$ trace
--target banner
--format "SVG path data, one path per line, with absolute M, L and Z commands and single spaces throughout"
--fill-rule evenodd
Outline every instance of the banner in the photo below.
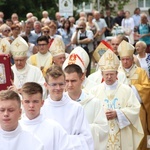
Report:
M 73 0 L 59 0 L 59 11 L 60 15 L 65 17 L 66 18 L 70 17 L 68 16 L 73 16 Z

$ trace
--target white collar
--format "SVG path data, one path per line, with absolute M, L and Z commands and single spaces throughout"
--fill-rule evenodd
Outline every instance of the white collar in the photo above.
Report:
M 108 85 L 104 82 L 105 89 L 108 90 L 115 90 L 116 89 L 118 85 L 118 81 L 115 81 L 112 85 Z
M 18 124 L 17 128 L 15 130 L 11 131 L 5 131 L 2 129 L 0 129 L 0 134 L 3 136 L 1 137 L 8 138 L 13 138 L 18 135 L 19 135 L 22 130 L 21 126 Z

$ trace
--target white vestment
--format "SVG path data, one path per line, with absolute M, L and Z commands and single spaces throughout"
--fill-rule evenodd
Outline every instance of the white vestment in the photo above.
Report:
M 29 82 L 35 82 L 41 85 L 43 89 L 43 94 L 45 98 L 47 94 L 45 86 L 44 87 L 45 80 L 42 73 L 40 69 L 36 67 L 26 63 L 25 67 L 21 70 L 18 70 L 14 64 L 12 67 L 11 67 L 13 71 L 14 75 L 14 84 L 16 87 L 18 89 L 22 87 L 24 83 Z
M 61 100 L 59 101 L 53 101 L 50 97 L 49 95 L 47 99 L 46 99 L 42 108 L 42 113 L 48 118 L 53 119 L 62 125 L 62 126 L 67 132 L 72 140 L 74 145 L 73 145 L 74 147 L 79 146 L 83 147 L 80 149 L 83 150 L 93 150 L 94 148 L 93 140 L 88 123 L 85 116 L 84 111 L 82 107 L 79 103 L 76 102 L 71 100 L 66 94 L 63 94 L 63 96 Z
M 20 119 L 20 123 L 23 129 L 29 131 L 40 139 L 44 146 L 44 150 L 74 150 L 72 145 L 69 141 L 68 135 L 64 129 L 56 122 L 53 120 L 48 119 L 44 117 L 42 116 L 44 115 L 40 115 L 36 118 L 31 120 L 29 119 L 24 115 L 23 114 L 21 121 Z
M 35 136 L 28 132 L 23 130 L 20 126 L 19 124 L 18 127 L 13 131 L 7 132 L 9 131 L 5 131 L 1 129 L 0 130 L 0 150 L 44 150 L 43 144 L 38 140 L 39 139 L 35 137 Z
M 104 112 L 104 110 L 101 101 L 93 96 L 93 95 L 85 93 L 86 92 L 82 90 L 82 92 L 78 100 L 75 101 L 78 101 L 83 106 L 86 116 L 90 126 L 94 141 L 94 150 L 106 150 L 107 146 L 108 136 L 108 124 L 106 116 Z
M 45 54 L 41 54 L 39 51 L 38 53 L 31 56 L 29 58 L 27 61 L 27 63 L 31 64 L 32 65 L 36 66 L 40 69 L 42 68 L 40 67 L 49 68 L 52 64 L 52 56 L 50 52 L 49 51 Z
M 140 120 L 139 115 L 140 108 L 140 104 L 137 99 L 132 90 L 130 87 L 124 84 L 119 83 L 116 81 L 113 85 L 109 85 L 105 84 L 105 82 L 93 88 L 91 91 L 97 98 L 102 101 L 103 106 L 106 112 L 109 108 L 110 109 L 116 110 L 117 116 L 117 118 L 110 120 L 108 120 L 109 126 L 109 137 L 107 147 L 108 150 L 137 150 L 138 147 L 143 137 L 143 131 Z

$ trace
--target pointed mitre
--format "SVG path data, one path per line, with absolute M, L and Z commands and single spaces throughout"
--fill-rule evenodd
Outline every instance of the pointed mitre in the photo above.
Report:
M 26 41 L 20 36 L 19 36 L 11 43 L 10 50 L 14 58 L 15 57 L 27 57 L 27 54 L 29 46 L 28 45 Z
M 100 43 L 94 51 L 93 54 L 94 59 L 98 62 L 102 56 L 108 49 L 112 49 L 110 45 L 110 44 L 105 41 L 101 41 Z
M 63 41 L 63 40 L 58 37 L 57 37 L 55 38 L 54 39 L 54 40 L 51 45 L 49 49 L 49 50 L 53 57 L 63 54 L 65 54 L 65 45 Z
M 82 70 L 83 74 L 85 72 L 87 67 L 88 67 L 89 61 L 89 57 L 87 53 L 82 47 L 79 46 L 77 47 L 73 50 L 65 61 L 62 67 L 64 69 L 69 65 L 74 64 L 78 65 Z
M 120 62 L 117 56 L 113 51 L 108 49 L 102 56 L 99 61 L 98 63 L 100 67 L 101 71 L 117 71 L 119 66 Z
M 1 38 L 0 45 L 0 54 L 9 54 L 10 50 L 10 44 L 8 40 L 6 39 L 8 38 L 3 38 L 2 40 Z
M 127 42 L 123 40 L 119 45 L 118 48 L 118 52 L 120 57 L 133 56 L 134 51 L 135 49 L 133 45 L 128 42 Z

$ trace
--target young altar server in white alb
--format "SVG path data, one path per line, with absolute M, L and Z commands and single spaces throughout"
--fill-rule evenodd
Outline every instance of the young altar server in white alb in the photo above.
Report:
M 22 102 L 24 109 L 25 113 L 22 117 L 20 123 L 23 129 L 28 131 L 35 135 L 40 139 L 44 146 L 44 150 L 75 150 L 72 145 L 70 141 L 67 133 L 60 124 L 53 120 L 45 118 L 41 113 L 40 115 L 40 110 L 44 102 L 42 99 L 42 96 L 43 92 L 42 87 L 38 84 L 34 82 L 28 82 L 24 84 L 22 88 L 22 98 L 23 98 Z
M 19 96 L 16 92 L 9 90 L 4 90 L 0 92 L 0 150 L 44 150 L 43 144 L 32 134 L 31 133 L 24 130 L 22 128 L 19 124 L 18 121 L 21 115 L 21 101 Z
M 49 92 L 49 95 L 47 99 L 46 99 L 42 108 L 42 113 L 47 117 L 55 120 L 62 125 L 62 126 L 67 132 L 70 136 L 69 135 L 70 138 L 73 142 L 73 146 L 79 150 L 93 150 L 94 148 L 92 135 L 83 109 L 81 105 L 80 104 L 76 102 L 71 100 L 64 92 L 65 84 L 65 77 L 64 72 L 63 72 L 61 67 L 59 66 L 54 65 L 47 70 L 46 75 L 46 82 L 45 84 Z
M 84 89 L 82 89 L 82 84 L 85 78 L 86 74 L 85 75 L 86 69 L 86 65 L 85 67 L 86 62 L 88 65 L 89 61 L 89 57 L 87 53 L 84 49 L 80 49 L 80 47 L 77 47 L 76 49 L 71 52 L 70 56 L 66 59 L 63 65 L 64 73 L 65 71 L 66 88 L 67 92 L 66 93 L 71 99 L 80 103 L 83 107 L 90 126 L 92 134 L 94 141 L 94 150 L 105 150 L 107 149 L 108 131 L 108 124 L 106 116 L 100 100 L 96 98 L 92 95 L 84 91 Z M 75 50 L 79 49 L 78 50 L 78 51 Z
M 26 62 L 27 60 L 28 44 L 26 42 L 23 38 L 19 36 L 11 43 L 11 48 L 10 46 L 12 57 L 13 55 L 14 62 L 15 64 L 11 67 L 13 71 L 14 75 L 14 84 L 18 91 L 19 92 L 24 83 L 29 82 L 36 82 L 38 83 L 42 86 L 43 90 L 43 94 L 45 98 L 47 94 L 46 92 L 47 92 L 44 85 L 45 81 L 45 80 L 42 73 L 40 69 L 36 67 L 31 65 Z M 12 87 L 11 87 L 12 89 L 14 88 Z
M 130 86 L 123 84 L 119 83 L 117 80 L 117 73 L 118 67 L 120 62 L 117 56 L 111 50 L 107 50 L 102 56 L 100 60 L 100 66 L 104 80 L 105 81 L 101 84 L 95 87 L 91 90 L 91 93 L 95 95 L 102 103 L 105 110 L 109 126 L 109 137 L 107 147 L 107 149 L 116 150 L 120 149 L 123 150 L 137 150 L 138 147 L 143 137 L 143 131 L 139 116 L 140 106 L 140 104 L 132 90 Z

